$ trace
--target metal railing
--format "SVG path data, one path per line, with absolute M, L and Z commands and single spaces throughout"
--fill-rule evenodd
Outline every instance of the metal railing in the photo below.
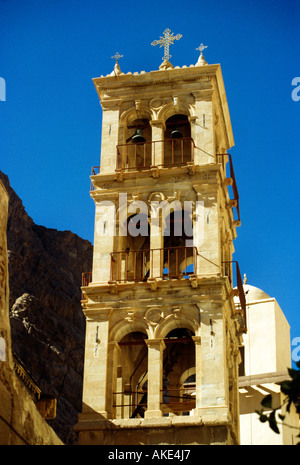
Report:
M 100 174 L 100 165 L 96 166 L 93 166 L 91 169 L 91 176 L 94 176 Z M 94 185 L 91 179 L 90 187 L 90 191 L 94 191 L 95 189 Z
M 239 299 L 240 306 L 242 313 L 243 324 L 241 325 L 243 330 L 247 329 L 246 307 L 246 300 L 244 290 L 243 283 L 240 271 L 239 265 L 237 261 L 224 261 L 223 264 L 225 265 L 224 270 L 224 275 L 229 277 L 232 286 L 236 286 L 236 288 Z M 226 267 L 226 265 L 230 265 L 232 264 L 236 265 L 235 266 L 235 283 L 233 280 L 231 274 Z
M 194 153 L 197 148 L 192 138 L 182 138 L 178 139 L 169 139 L 153 141 L 147 141 L 143 143 L 133 144 L 121 144 L 117 145 L 117 162 L 116 169 L 135 170 L 148 169 L 152 166 L 180 166 L 194 161 Z
M 197 275 L 197 256 L 199 255 L 196 247 L 172 247 L 156 249 L 138 250 L 128 250 L 111 253 L 111 269 L 110 280 L 118 282 L 138 282 L 147 281 L 148 278 L 181 279 L 187 278 L 192 275 Z M 237 261 L 223 261 L 223 275 L 229 278 L 232 288 L 236 287 L 236 291 L 239 298 L 239 305 L 241 310 L 243 323 L 241 326 L 245 329 L 247 328 L 246 307 L 246 300 L 239 265 Z M 82 275 L 82 287 L 87 287 L 92 281 L 92 272 L 84 272 Z M 232 271 L 232 263 L 235 267 L 235 272 L 233 278 Z M 82 301 L 85 302 L 86 298 L 82 291 Z
M 117 145 L 117 150 L 116 171 L 145 170 L 150 170 L 152 166 L 162 167 L 181 166 L 194 162 L 195 150 L 200 150 L 195 144 L 193 138 L 183 138 L 179 139 L 170 139 L 153 141 L 135 144 L 121 144 Z M 238 222 L 240 220 L 239 195 L 233 165 L 231 154 L 227 153 L 225 154 L 216 154 L 216 162 L 222 165 L 226 173 L 226 157 L 228 157 L 229 163 L 229 174 L 228 178 L 231 182 L 234 203 L 233 207 L 236 208 Z M 100 173 L 100 166 L 93 166 L 91 172 L 91 177 Z M 162 151 L 162 155 L 159 160 L 157 154 L 158 150 Z M 90 190 L 95 190 L 92 180 Z
M 161 278 L 165 279 L 178 278 L 186 278 L 192 274 L 197 274 L 196 263 L 197 247 L 182 247 L 172 247 L 155 249 L 135 250 L 128 250 L 111 253 L 111 281 L 127 282 L 130 281 L 145 281 L 149 278 Z
M 181 388 L 172 388 L 166 387 L 160 390 L 161 394 L 161 399 L 160 406 L 163 413 L 173 413 L 188 412 L 194 408 L 196 403 L 195 392 L 195 386 L 184 386 Z M 142 390 L 132 390 L 116 392 L 113 392 L 113 408 L 122 409 L 118 412 L 120 416 L 134 418 L 138 416 L 138 415 L 143 417 L 148 405 L 148 392 L 146 388 Z M 128 412 L 124 412 L 124 407 Z
M 83 272 L 82 275 L 82 287 L 87 287 L 92 281 L 92 272 Z M 86 301 L 86 296 L 85 298 L 84 292 L 82 292 L 81 301 L 84 302 Z
M 224 168 L 225 172 L 226 171 L 226 167 L 225 158 L 228 157 L 229 163 L 229 174 L 228 178 L 231 179 L 231 183 L 233 195 L 233 200 L 235 200 L 235 206 L 237 214 L 238 220 L 240 221 L 239 199 L 239 197 L 237 185 L 235 177 L 233 165 L 232 158 L 231 154 L 227 153 L 225 154 L 217 154 L 217 162 L 222 164 Z

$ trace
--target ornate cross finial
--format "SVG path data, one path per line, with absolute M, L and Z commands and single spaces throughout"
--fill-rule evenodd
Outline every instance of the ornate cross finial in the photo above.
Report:
M 116 60 L 116 64 L 118 64 L 119 59 L 123 57 L 123 55 L 120 55 L 118 51 L 114 56 L 111 57 L 111 58 Z
M 209 46 L 204 46 L 202 42 L 199 47 L 195 49 L 198 50 L 199 50 L 201 54 L 202 56 L 203 54 L 203 50 Z
M 198 47 L 195 49 L 200 51 L 200 55 L 196 64 L 196 66 L 200 66 L 207 65 L 207 63 L 204 58 L 203 54 L 203 50 L 209 46 L 205 46 L 202 42 L 199 47 Z
M 160 40 L 156 40 L 151 43 L 152 46 L 160 45 L 160 47 L 164 46 L 164 52 L 163 61 L 167 61 L 172 57 L 169 53 L 169 45 L 173 44 L 174 40 L 178 40 L 183 36 L 180 34 L 176 34 L 178 35 L 174 36 L 170 29 L 167 28 L 163 33 L 165 37 L 160 37 Z

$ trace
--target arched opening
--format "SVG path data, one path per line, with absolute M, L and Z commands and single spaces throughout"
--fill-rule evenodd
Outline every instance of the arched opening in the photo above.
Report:
M 180 415 L 189 413 L 195 407 L 195 348 L 192 336 L 195 334 L 190 330 L 186 328 L 178 328 L 169 332 L 164 340 L 166 347 L 164 351 L 163 366 L 163 384 L 162 407 L 163 414 L 167 416 L 171 414 Z M 194 382 L 190 383 L 191 376 Z
M 195 264 L 195 254 L 193 244 L 193 228 L 191 216 L 189 212 L 185 210 L 177 209 L 169 214 L 165 219 L 165 226 L 163 231 L 164 241 L 164 277 L 170 278 L 175 277 L 186 277 L 195 272 L 194 266 Z
M 123 159 L 124 167 L 128 169 L 136 169 L 149 168 L 151 165 L 151 142 L 152 136 L 151 127 L 149 123 L 149 120 L 145 118 L 136 119 L 128 124 L 127 128 L 126 137 L 126 144 L 122 147 Z
M 178 165 L 185 164 L 190 161 L 192 161 L 193 147 L 192 148 L 191 129 L 190 124 L 187 116 L 182 114 L 176 114 L 167 119 L 166 124 L 166 128 L 164 134 L 164 165 Z
M 149 275 L 150 265 L 150 228 L 147 214 L 143 213 L 135 213 L 128 217 L 122 226 L 124 235 L 120 236 L 119 251 L 112 254 L 112 278 L 118 281 L 141 281 L 146 280 Z
M 128 334 L 122 338 L 119 343 L 120 351 L 118 359 L 117 380 L 117 389 L 114 395 L 115 418 L 124 418 L 143 417 L 145 411 L 147 407 L 146 387 L 148 366 L 148 349 L 145 340 L 147 337 L 144 333 L 137 331 Z

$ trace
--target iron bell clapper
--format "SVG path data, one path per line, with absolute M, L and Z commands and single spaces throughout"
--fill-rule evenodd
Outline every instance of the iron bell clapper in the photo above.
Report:
M 135 133 L 132 138 L 132 142 L 135 144 L 139 143 L 143 143 L 147 141 L 146 140 L 143 136 L 143 132 L 142 129 L 137 129 Z

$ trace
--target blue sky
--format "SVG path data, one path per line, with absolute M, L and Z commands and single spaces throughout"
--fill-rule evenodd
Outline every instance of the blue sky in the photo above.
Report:
M 222 0 L 180 2 L 176 0 L 143 2 L 117 0 L 110 2 L 91 0 L 0 0 L 1 35 L 0 48 L 0 76 L 6 81 L 6 102 L 0 102 L 0 169 L 9 176 L 12 187 L 22 199 L 27 212 L 37 224 L 61 230 L 69 230 L 93 242 L 94 206 L 89 194 L 91 166 L 100 165 L 101 109 L 92 78 L 111 73 L 114 63 L 111 58 L 117 51 L 123 55 L 120 64 L 123 73 L 158 70 L 164 49 L 150 46 L 152 41 L 159 38 L 167 27 L 175 34 L 182 34 L 182 39 L 170 47 L 171 61 L 174 66 L 195 64 L 200 53 L 195 50 L 201 42 L 208 46 L 204 53 L 207 63 L 221 63 L 236 145 L 231 150 L 239 192 L 242 226 L 238 230 L 235 258 L 239 261 L 241 272 L 248 274 L 248 283 L 258 287 L 277 299 L 291 326 L 291 338 L 300 337 L 299 286 L 299 196 L 298 161 L 300 103 L 292 100 L 292 79 L 300 75 L 299 46 L 300 40 L 299 23 L 300 3 L 296 1 L 250 1 Z

